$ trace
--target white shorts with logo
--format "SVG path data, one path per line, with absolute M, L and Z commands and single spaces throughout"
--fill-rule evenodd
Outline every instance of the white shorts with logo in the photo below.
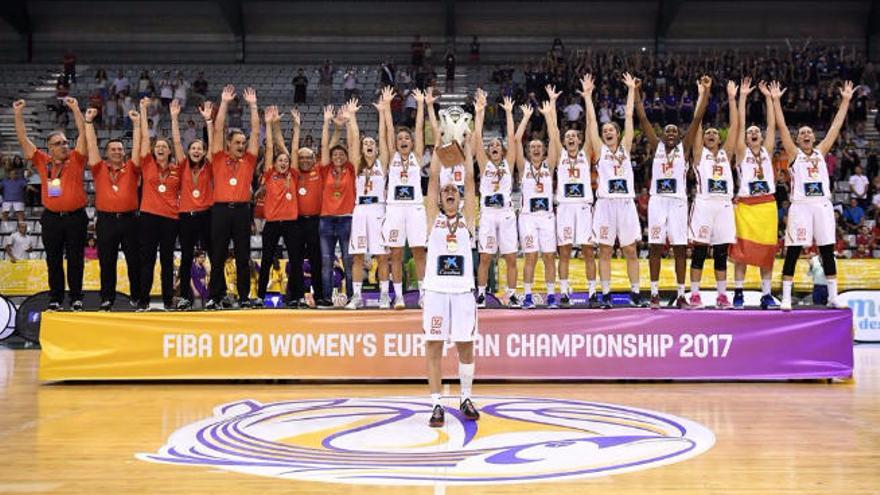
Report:
M 556 217 L 557 244 L 561 246 L 568 245 L 585 245 L 594 243 L 593 232 L 593 205 L 586 203 L 560 203 L 557 208 Z
M 598 244 L 612 246 L 617 239 L 621 246 L 627 246 L 641 239 L 642 233 L 638 214 L 634 200 L 629 198 L 598 198 L 595 205 L 593 222 L 594 236 Z
M 427 341 L 434 341 L 473 342 L 478 331 L 476 303 L 474 296 L 471 292 L 459 293 L 444 293 L 426 290 L 423 302 L 423 328 Z
M 16 202 L 2 201 L 2 212 L 10 212 L 8 211 L 23 212 L 24 210 L 24 202 Z
M 811 246 L 815 240 L 816 246 L 831 245 L 836 242 L 836 235 L 834 211 L 832 203 L 828 200 L 823 201 L 815 201 L 792 202 L 789 208 L 785 242 L 785 246 Z
M 425 247 L 427 239 L 427 224 L 425 208 L 423 204 L 390 204 L 386 206 L 385 217 L 382 227 L 383 244 L 387 247 L 398 248 L 408 243 L 410 247 Z
M 730 199 L 711 199 L 696 197 L 692 207 L 689 232 L 689 239 L 698 243 L 715 245 L 724 244 L 732 244 L 736 242 L 736 231 L 734 209 Z
M 686 245 L 688 241 L 688 221 L 687 200 L 673 197 L 653 196 L 649 198 L 648 213 L 648 244 L 665 244 L 668 238 L 670 245 Z
M 372 204 L 368 205 L 356 205 L 353 212 L 350 239 L 349 254 L 365 254 L 378 255 L 387 254 L 387 248 L 383 245 L 382 230 L 382 226 L 385 215 L 385 204 Z
M 521 213 L 518 220 L 520 240 L 523 253 L 532 253 L 536 252 L 547 253 L 555 253 L 557 249 L 555 221 L 555 215 L 551 212 L 546 212 L 526 213 Z
M 499 253 L 504 254 L 516 253 L 518 249 L 517 242 L 517 233 L 516 214 L 512 208 L 495 209 L 489 208 L 482 208 L 480 212 L 479 227 L 479 252 L 491 254 Z

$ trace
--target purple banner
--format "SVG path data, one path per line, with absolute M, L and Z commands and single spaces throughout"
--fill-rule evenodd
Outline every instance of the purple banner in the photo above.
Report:
M 585 310 L 536 311 L 527 313 L 499 310 L 480 312 L 480 340 L 477 344 L 479 378 L 605 379 L 720 379 L 724 380 L 838 378 L 851 378 L 853 366 L 852 314 L 850 310 L 747 311 L 618 309 L 609 311 Z

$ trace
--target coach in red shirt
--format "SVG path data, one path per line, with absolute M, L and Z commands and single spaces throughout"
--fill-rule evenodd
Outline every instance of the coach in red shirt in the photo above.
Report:
M 138 235 L 138 223 L 136 219 L 138 207 L 138 184 L 140 177 L 140 132 L 133 132 L 133 157 L 127 161 L 124 143 L 118 139 L 109 139 L 105 146 L 106 159 L 101 159 L 93 122 L 98 110 L 89 108 L 85 115 L 85 124 L 88 147 L 88 163 L 93 173 L 97 214 L 96 230 L 100 273 L 100 292 L 101 296 L 100 311 L 110 311 L 115 301 L 117 282 L 117 264 L 120 245 L 125 256 L 129 280 L 131 302 L 136 306 L 141 284 Z M 140 115 L 133 110 L 128 114 L 136 130 L 140 124 Z
M 85 212 L 86 200 L 83 177 L 86 160 L 87 145 L 84 120 L 76 99 L 68 96 L 64 102 L 73 113 L 78 133 L 75 150 L 70 151 L 67 137 L 60 131 L 50 132 L 46 138 L 48 153 L 38 149 L 28 137 L 24 121 L 25 100 L 19 100 L 13 103 L 16 134 L 25 157 L 33 162 L 43 184 L 41 195 L 44 210 L 41 218 L 42 238 L 45 249 L 50 295 L 49 310 L 60 310 L 64 299 L 65 279 L 63 260 L 66 252 L 68 262 L 67 271 L 67 282 L 70 292 L 71 309 L 78 312 L 83 309 L 83 290 L 84 252 L 88 219 Z

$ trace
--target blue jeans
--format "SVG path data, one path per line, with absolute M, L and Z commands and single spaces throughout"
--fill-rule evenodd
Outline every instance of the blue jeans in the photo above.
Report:
M 349 254 L 349 246 L 352 218 L 351 216 L 321 216 L 319 226 L 319 232 L 322 258 L 321 273 L 323 284 L 323 298 L 330 299 L 332 295 L 333 283 L 333 270 L 337 242 L 340 247 L 345 273 L 345 280 L 346 292 L 350 298 L 353 292 L 351 274 L 352 258 Z

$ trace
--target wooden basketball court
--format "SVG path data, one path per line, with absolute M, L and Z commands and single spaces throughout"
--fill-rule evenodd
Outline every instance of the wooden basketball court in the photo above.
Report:
M 441 486 L 391 486 L 378 488 L 384 493 L 506 493 L 586 493 L 596 490 L 619 494 L 672 493 L 880 493 L 880 345 L 863 345 L 856 348 L 855 380 L 851 383 L 615 383 L 479 384 L 475 386 L 477 394 L 575 399 L 637 407 L 676 415 L 698 422 L 714 432 L 716 443 L 708 452 L 683 462 L 630 473 L 572 481 L 503 485 Z M 377 487 L 295 481 L 234 473 L 201 466 L 181 466 L 150 463 L 134 458 L 137 453 L 156 452 L 178 428 L 211 416 L 216 405 L 248 399 L 265 402 L 336 397 L 425 396 L 426 386 L 418 384 L 295 384 L 235 383 L 199 384 L 152 383 L 40 385 L 36 377 L 40 351 L 0 351 L 3 409 L 0 421 L 5 466 L 0 477 L 0 493 L 357 493 Z

